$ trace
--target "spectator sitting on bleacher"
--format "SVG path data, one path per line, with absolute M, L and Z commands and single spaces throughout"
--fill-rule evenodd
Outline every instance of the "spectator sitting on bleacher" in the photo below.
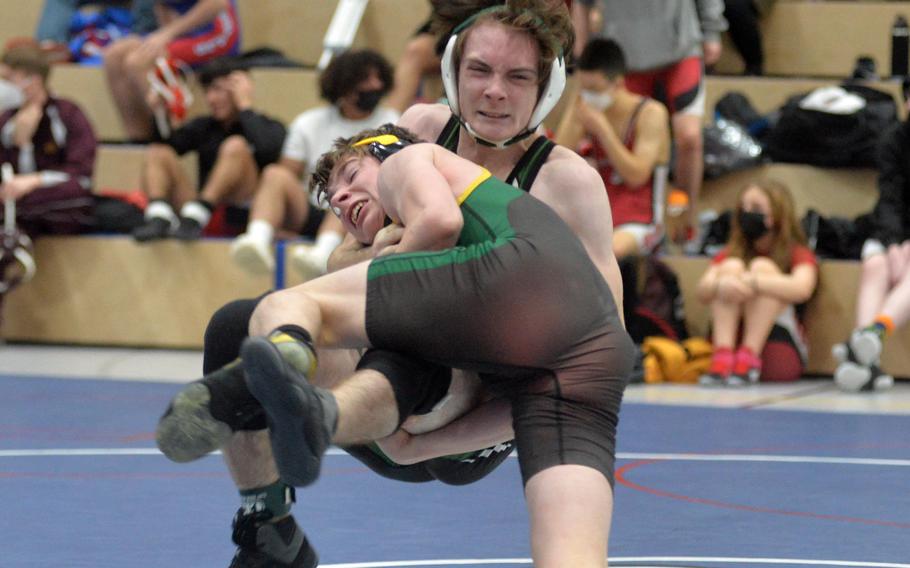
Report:
M 669 118 L 666 108 L 657 101 L 630 92 L 624 85 L 625 61 L 621 48 L 612 40 L 597 38 L 589 42 L 577 62 L 576 76 L 582 90 L 564 114 L 556 135 L 557 143 L 576 150 L 591 161 L 602 177 L 609 197 L 614 224 L 613 251 L 618 259 L 650 252 L 661 238 L 670 148 Z
M 320 96 L 330 104 L 308 110 L 297 116 L 290 125 L 280 161 L 264 170 L 252 207 L 247 231 L 236 239 L 231 248 L 232 259 L 251 273 L 269 273 L 275 268 L 272 244 L 276 232 L 317 237 L 314 246 L 300 246 L 291 251 L 291 263 L 306 277 L 311 278 L 325 272 L 328 257 L 344 236 L 344 229 L 335 215 L 325 215 L 325 211 L 309 197 L 304 176 L 308 178 L 320 156 L 330 148 L 336 138 L 352 136 L 362 130 L 398 121 L 398 112 L 377 104 L 393 85 L 393 68 L 383 56 L 372 50 L 365 49 L 338 54 L 319 76 Z
M 196 67 L 226 55 L 235 55 L 239 52 L 240 40 L 239 20 L 236 14 L 235 0 L 155 0 L 155 10 L 159 29 L 144 37 L 131 35 L 112 44 L 104 51 L 104 67 L 111 94 L 122 120 L 127 137 L 134 141 L 148 141 L 153 133 L 153 117 L 146 98 L 148 87 L 147 73 L 154 68 L 157 58 L 166 57 Z
M 697 285 L 696 294 L 701 302 L 710 304 L 713 354 L 709 371 L 699 379 L 700 384 L 739 386 L 762 381 L 794 381 L 801 376 L 805 361 L 806 351 L 796 314 L 795 306 L 808 300 L 816 289 L 818 269 L 815 255 L 805 244 L 806 240 L 795 213 L 791 193 L 782 183 L 759 180 L 748 185 L 739 194 L 727 245 L 714 258 L 711 265 Z
M 21 105 L 0 114 L 0 163 L 11 163 L 15 172 L 13 179 L 1 186 L 0 197 L 15 199 L 16 215 L 20 229 L 32 235 L 78 233 L 90 227 L 93 201 L 91 185 L 97 144 L 92 127 L 82 110 L 71 101 L 55 97 L 48 92 L 47 81 L 50 69 L 44 54 L 37 46 L 25 45 L 8 50 L 2 57 L 4 79 L 20 91 Z
M 625 82 L 626 88 L 635 93 L 655 98 L 666 105 L 670 112 L 675 153 L 673 175 L 674 184 L 689 194 L 687 228 L 669 236 L 678 243 L 695 236 L 697 201 L 703 179 L 703 153 L 702 120 L 705 103 L 704 67 L 716 63 L 721 53 L 720 33 L 726 29 L 722 0 L 576 0 L 571 4 L 576 33 L 575 49 L 580 49 L 591 36 L 601 36 L 613 39 L 623 48 L 628 66 Z M 603 15 L 602 30 L 591 29 L 591 9 L 594 4 L 600 4 Z
M 279 122 L 253 110 L 253 85 L 250 75 L 243 67 L 229 59 L 221 59 L 208 64 L 198 75 L 210 114 L 192 119 L 184 125 L 175 127 L 168 138 L 150 145 L 145 156 L 141 177 L 141 189 L 148 195 L 150 202 L 145 212 L 146 223 L 134 230 L 133 235 L 139 242 L 164 238 L 170 235 L 182 240 L 198 239 L 211 220 L 215 206 L 224 205 L 224 222 L 227 226 L 209 228 L 209 235 L 237 234 L 246 223 L 248 201 L 254 196 L 262 169 L 279 159 L 286 128 Z M 178 157 L 192 151 L 197 152 L 199 189 L 193 187 Z M 160 96 L 150 89 L 149 104 L 161 104 Z
M 865 242 L 862 251 L 862 269 L 856 311 L 856 328 L 845 342 L 834 346 L 833 354 L 839 362 L 834 374 L 834 380 L 840 388 L 850 391 L 888 389 L 893 383 L 893 378 L 883 373 L 880 367 L 880 360 L 886 338 L 910 320 L 910 120 L 896 125 L 883 136 L 879 147 L 878 158 L 879 174 L 878 185 L 880 196 L 873 213 L 874 227 L 873 237 Z M 904 88 L 905 106 L 910 107 L 910 84 L 905 79 Z

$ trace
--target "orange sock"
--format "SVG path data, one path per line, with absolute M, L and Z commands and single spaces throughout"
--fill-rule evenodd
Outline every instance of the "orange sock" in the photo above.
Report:
M 890 336 L 894 332 L 895 326 L 893 319 L 889 316 L 884 314 L 880 314 L 874 319 L 874 324 L 877 324 L 883 328 L 884 333 L 884 337 Z

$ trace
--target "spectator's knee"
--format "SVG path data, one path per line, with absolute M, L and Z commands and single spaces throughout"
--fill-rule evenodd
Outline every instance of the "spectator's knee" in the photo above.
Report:
M 166 144 L 153 143 L 148 146 L 146 156 L 148 160 L 163 160 L 177 157 L 176 151 L 170 146 Z
M 296 177 L 287 167 L 274 163 L 273 163 L 266 166 L 263 170 L 261 176 L 262 184 L 277 185 L 283 185 L 291 183 L 295 183 L 298 181 Z
M 135 77 L 138 76 L 144 76 L 147 71 L 151 69 L 152 63 L 147 56 L 143 55 L 136 51 L 132 51 L 124 57 L 122 66 L 124 71 L 125 72 Z
M 697 124 L 692 127 L 688 125 L 681 127 L 676 127 L 674 131 L 674 141 L 678 150 L 682 153 L 700 152 L 703 146 L 702 133 L 700 124 Z
M 863 260 L 862 265 L 863 278 L 876 279 L 888 279 L 889 273 L 888 259 L 886 254 L 875 254 Z
M 734 257 L 724 259 L 719 265 L 717 270 L 723 274 L 736 275 L 744 273 L 746 269 L 745 265 L 742 259 Z
M 780 270 L 776 264 L 770 258 L 764 257 L 756 257 L 749 262 L 749 272 L 770 273 L 779 273 Z
M 435 37 L 423 34 L 411 39 L 407 44 L 404 52 L 402 56 L 402 60 L 407 60 L 412 62 L 421 67 L 425 67 L 435 61 L 436 54 L 435 51 Z
M 232 135 L 225 139 L 218 148 L 218 154 L 219 158 L 224 158 L 235 159 L 243 157 L 252 157 L 252 152 L 248 142 L 242 135 Z
M 131 39 L 126 39 L 113 43 L 102 52 L 103 63 L 106 69 L 115 69 L 119 70 L 124 67 L 127 56 L 133 51 L 137 44 Z

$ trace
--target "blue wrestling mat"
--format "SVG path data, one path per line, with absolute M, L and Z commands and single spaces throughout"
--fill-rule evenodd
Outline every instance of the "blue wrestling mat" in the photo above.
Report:
M 625 403 L 621 417 L 616 499 L 610 550 L 610 566 L 743 567 L 850 566 L 910 568 L 910 417 L 757 409 L 727 409 Z M 239 500 L 219 455 L 186 465 L 173 464 L 155 451 L 152 433 L 158 417 L 180 385 L 153 383 L 0 376 L 0 501 L 0 568 L 86 567 L 226 567 L 231 559 L 230 522 Z M 380 478 L 337 449 L 325 458 L 322 478 L 312 487 L 299 491 L 294 513 L 328 567 L 367 568 L 415 566 L 530 566 L 526 516 L 516 460 L 512 458 L 489 477 L 468 487 L 393 482 Z

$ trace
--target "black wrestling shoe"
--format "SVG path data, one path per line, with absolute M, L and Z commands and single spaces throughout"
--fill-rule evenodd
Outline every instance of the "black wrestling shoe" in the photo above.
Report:
M 310 384 L 307 377 L 316 372 L 315 353 L 305 344 L 292 340 L 280 342 L 262 337 L 249 337 L 242 344 L 241 353 L 248 388 L 265 409 L 274 458 L 283 482 L 295 486 L 306 486 L 315 481 L 319 474 L 322 457 L 329 445 L 336 426 L 338 410 L 335 398 L 330 392 Z
M 165 456 L 176 462 L 187 462 L 192 461 L 220 448 L 227 443 L 234 432 L 240 430 L 258 430 L 266 427 L 263 409 L 247 390 L 243 374 L 243 367 L 238 360 L 194 382 L 189 384 L 176 395 L 159 421 L 156 431 L 156 444 Z
M 286 517 L 276 523 L 271 523 L 259 519 L 257 514 L 244 514 L 242 508 L 234 518 L 232 539 L 239 546 L 229 568 L 316 568 L 318 564 L 318 555 L 292 516 Z

